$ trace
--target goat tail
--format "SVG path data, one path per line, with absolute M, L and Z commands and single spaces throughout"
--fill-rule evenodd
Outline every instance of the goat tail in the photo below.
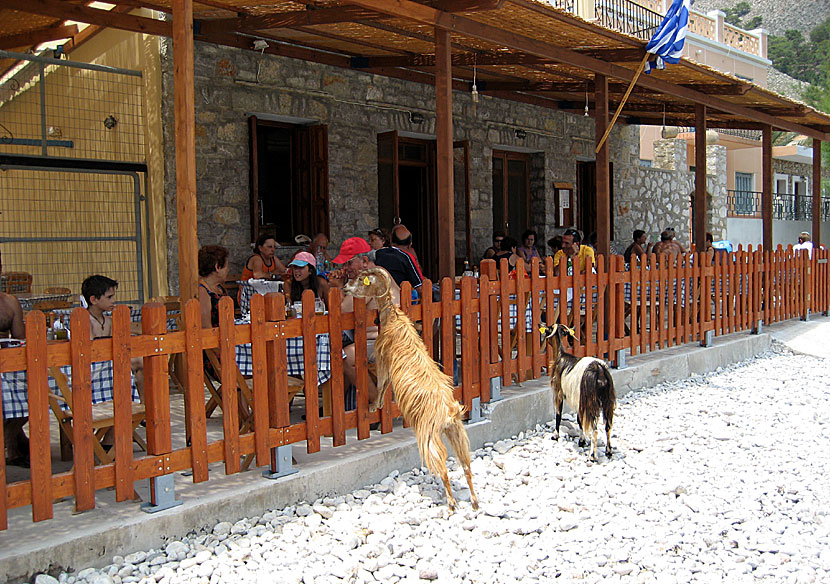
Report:
M 581 380 L 580 387 L 579 422 L 585 433 L 594 429 L 600 413 L 604 416 L 606 428 L 610 431 L 612 426 L 616 400 L 615 388 L 612 377 L 607 365 L 599 361 L 595 361 L 586 368 Z
M 417 428 L 415 432 L 421 457 L 424 464 L 433 475 L 440 477 L 446 473 L 445 461 L 447 457 L 447 450 L 442 440 L 442 435 L 444 431 L 446 421 L 428 417 L 422 421 L 422 424 L 428 427 Z

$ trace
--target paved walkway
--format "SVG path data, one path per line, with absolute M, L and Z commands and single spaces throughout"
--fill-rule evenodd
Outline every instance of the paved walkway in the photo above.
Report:
M 776 323 L 765 330 L 776 340 L 785 344 L 794 352 L 830 359 L 830 318 L 819 315 L 811 317 L 811 321 L 794 323 L 790 321 L 785 323 Z

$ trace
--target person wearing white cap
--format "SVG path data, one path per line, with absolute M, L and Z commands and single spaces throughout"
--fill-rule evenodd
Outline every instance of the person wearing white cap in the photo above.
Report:
M 308 252 L 303 251 L 296 254 L 288 265 L 290 277 L 285 283 L 285 292 L 288 303 L 300 302 L 304 291 L 308 289 L 312 290 L 316 298 L 321 299 L 328 310 L 328 301 L 329 283 L 325 278 L 317 275 L 317 262 L 315 256 Z

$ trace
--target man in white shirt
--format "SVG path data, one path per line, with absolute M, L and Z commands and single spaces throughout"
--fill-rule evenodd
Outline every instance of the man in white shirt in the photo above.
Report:
M 806 232 L 801 232 L 798 237 L 798 244 L 794 245 L 793 248 L 794 251 L 803 250 L 807 250 L 809 258 L 812 258 L 813 245 L 811 239 L 810 233 Z

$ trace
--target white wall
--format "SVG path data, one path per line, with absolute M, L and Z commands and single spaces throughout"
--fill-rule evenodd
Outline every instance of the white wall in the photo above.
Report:
M 739 243 L 745 247 L 751 243 L 754 247 L 762 243 L 763 239 L 762 222 L 761 218 L 741 218 L 727 217 L 727 239 L 731 241 L 736 248 Z M 773 220 L 773 246 L 780 244 L 785 247 L 789 244 L 796 244 L 798 235 L 802 231 L 812 232 L 812 223 L 808 221 Z M 823 222 L 821 228 L 821 240 L 826 245 L 830 236 L 830 223 Z

